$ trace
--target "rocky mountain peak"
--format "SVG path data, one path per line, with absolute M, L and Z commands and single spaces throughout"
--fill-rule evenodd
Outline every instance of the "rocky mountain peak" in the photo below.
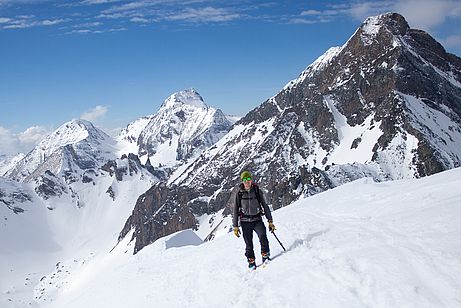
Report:
M 364 35 L 375 36 L 379 33 L 380 30 L 384 28 L 386 30 L 395 35 L 405 35 L 410 28 L 407 22 L 403 16 L 397 13 L 386 13 L 381 15 L 368 17 L 362 24 L 359 29 Z

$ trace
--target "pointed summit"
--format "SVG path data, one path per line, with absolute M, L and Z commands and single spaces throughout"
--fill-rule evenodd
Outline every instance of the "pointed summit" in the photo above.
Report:
M 175 165 L 178 161 L 182 161 L 196 156 L 206 148 L 210 146 L 220 139 L 228 131 L 232 124 L 219 109 L 215 109 L 207 106 L 198 92 L 195 89 L 191 88 L 173 94 L 165 100 L 159 111 L 150 121 L 145 127 L 138 138 L 139 152 L 140 157 L 146 155 L 151 158 L 152 164 Z
M 407 22 L 403 16 L 397 13 L 386 13 L 381 15 L 368 17 L 362 24 L 359 29 L 364 35 L 367 35 L 372 37 L 376 36 L 383 27 L 387 30 L 394 35 L 405 35 L 410 28 Z
M 175 93 L 168 97 L 164 102 L 161 109 L 166 108 L 173 108 L 176 106 L 186 105 L 199 108 L 207 109 L 208 107 L 204 102 L 200 94 L 194 89 L 190 87 L 190 89 L 183 90 Z

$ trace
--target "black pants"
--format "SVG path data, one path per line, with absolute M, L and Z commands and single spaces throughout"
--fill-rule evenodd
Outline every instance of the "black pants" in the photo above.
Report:
M 269 244 L 266 232 L 265 226 L 262 220 L 250 222 L 241 222 L 242 232 L 243 232 L 243 236 L 246 246 L 245 256 L 248 258 L 255 258 L 253 242 L 253 231 L 257 232 L 261 246 L 261 253 L 269 253 Z

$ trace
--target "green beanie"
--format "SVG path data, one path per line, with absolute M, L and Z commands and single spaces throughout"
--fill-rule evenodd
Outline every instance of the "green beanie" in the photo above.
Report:
M 240 179 L 243 180 L 244 178 L 248 178 L 248 177 L 252 178 L 252 176 L 250 172 L 248 171 L 243 171 L 240 176 Z

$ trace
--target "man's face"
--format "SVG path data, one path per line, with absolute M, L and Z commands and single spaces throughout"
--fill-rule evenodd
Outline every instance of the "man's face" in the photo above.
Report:
M 245 189 L 248 190 L 251 188 L 252 181 L 250 177 L 246 178 L 245 178 L 242 180 L 244 185 Z

